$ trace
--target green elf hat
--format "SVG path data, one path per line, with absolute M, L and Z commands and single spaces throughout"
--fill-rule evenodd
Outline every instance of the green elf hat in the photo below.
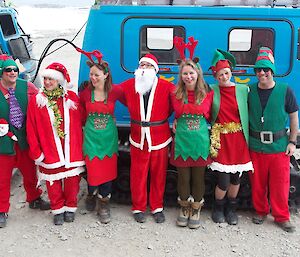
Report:
M 259 51 L 254 67 L 254 69 L 259 68 L 270 68 L 274 74 L 276 72 L 274 56 L 272 51 L 270 48 L 266 47 L 261 47 L 259 50 Z
M 216 49 L 211 65 L 209 69 L 211 69 L 212 70 L 214 75 L 220 70 L 225 68 L 229 68 L 231 69 L 235 67 L 236 66 L 236 62 L 235 58 L 231 53 L 224 51 L 220 49 Z
M 18 68 L 19 70 L 17 63 L 10 57 L 6 55 L 1 55 L 0 58 L 0 75 L 2 75 L 3 71 L 6 67 L 13 66 Z

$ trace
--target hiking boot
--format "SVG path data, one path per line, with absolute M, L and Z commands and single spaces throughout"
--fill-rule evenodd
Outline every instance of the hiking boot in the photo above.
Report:
M 160 212 L 154 213 L 153 216 L 156 223 L 163 223 L 165 221 L 165 217 L 163 212 L 162 211 Z
M 6 227 L 7 221 L 7 217 L 8 217 L 7 213 L 1 212 L 0 213 L 0 228 L 2 228 Z
M 221 200 L 216 199 L 214 205 L 212 213 L 212 220 L 216 223 L 223 223 L 225 222 L 224 209 L 224 205 L 226 200 L 225 199 L 221 199 Z
M 94 211 L 96 207 L 96 195 L 92 194 L 88 194 L 85 200 L 85 204 L 86 210 L 90 211 Z
M 67 222 L 73 222 L 75 218 L 75 212 L 71 212 L 67 211 L 64 213 L 64 221 Z
M 291 233 L 295 232 L 295 226 L 290 223 L 292 222 L 288 221 L 284 221 L 286 222 L 275 222 L 278 226 L 286 232 Z
M 228 198 L 227 204 L 225 210 L 225 216 L 226 222 L 230 225 L 237 225 L 238 223 L 238 217 L 236 213 L 237 203 L 238 205 L 238 200 L 235 198 Z
M 139 213 L 134 213 L 133 215 L 136 222 L 143 223 L 147 222 L 146 221 L 145 214 L 142 212 L 137 212 Z
M 195 229 L 199 228 L 201 224 L 200 223 L 200 212 L 202 205 L 203 207 L 204 202 L 203 198 L 200 202 L 192 202 L 191 205 L 190 213 L 189 217 L 188 226 L 190 229 Z
M 265 219 L 266 219 L 266 217 L 268 216 L 264 215 L 255 214 L 252 218 L 252 222 L 255 224 L 259 225 L 263 224 Z
M 98 208 L 97 213 L 99 216 L 100 222 L 104 224 L 105 224 L 109 223 L 111 219 L 110 218 L 110 209 L 109 202 L 110 198 L 108 197 L 104 197 L 106 198 L 98 198 Z
M 62 213 L 54 215 L 54 220 L 53 220 L 55 225 L 63 225 L 64 221 L 64 213 Z
M 188 221 L 190 213 L 190 203 L 191 202 L 187 201 L 178 200 L 179 205 L 181 206 L 179 212 L 179 214 L 176 221 L 176 224 L 181 227 L 186 227 L 188 225 Z
M 50 209 L 50 204 L 49 202 L 44 200 L 40 197 L 36 199 L 36 200 L 29 202 L 29 208 L 33 209 L 48 210 Z

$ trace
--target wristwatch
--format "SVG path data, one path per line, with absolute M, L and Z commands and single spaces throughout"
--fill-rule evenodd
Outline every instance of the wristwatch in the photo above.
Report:
M 291 140 L 288 142 L 296 146 L 297 144 L 297 142 L 295 141 L 291 141 Z

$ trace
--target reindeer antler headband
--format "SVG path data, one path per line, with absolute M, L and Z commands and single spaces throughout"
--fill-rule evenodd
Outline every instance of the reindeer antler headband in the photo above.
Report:
M 186 60 L 185 51 L 186 47 L 189 50 L 190 54 L 189 59 L 193 60 L 193 55 L 194 57 L 194 51 L 198 43 L 198 40 L 195 40 L 194 37 L 190 37 L 188 38 L 189 42 L 187 43 L 185 43 L 182 37 L 175 36 L 173 40 L 174 44 L 178 51 L 180 55 L 180 57 L 182 61 Z M 196 63 L 200 60 L 198 59 L 200 58 L 196 57 L 194 59 L 198 58 L 197 59 L 197 61 L 195 61 Z
M 104 68 L 105 73 L 109 72 L 108 71 L 108 64 L 102 59 L 103 55 L 99 50 L 94 50 L 90 52 L 85 51 L 82 49 L 78 47 L 76 47 L 76 50 L 81 53 L 85 55 L 92 63 L 95 63 L 95 59 L 94 61 L 93 56 L 97 59 L 98 64 L 103 66 Z

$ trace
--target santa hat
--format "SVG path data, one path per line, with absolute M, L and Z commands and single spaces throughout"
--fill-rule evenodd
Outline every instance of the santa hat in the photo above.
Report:
M 146 54 L 146 55 L 142 57 L 139 61 L 139 65 L 142 62 L 147 62 L 154 66 L 156 73 L 158 73 L 159 69 L 158 65 L 158 61 L 156 57 L 152 54 Z
M 69 88 L 70 88 L 69 81 L 70 83 L 70 77 L 68 72 L 65 66 L 59 63 L 55 62 L 46 67 L 44 71 L 41 72 L 41 76 L 44 78 L 46 77 L 51 78 L 58 81 L 59 85 L 61 85 L 64 89 Z
M 216 49 L 212 62 L 210 68 L 212 70 L 214 75 L 220 70 L 225 68 L 229 68 L 231 69 L 235 67 L 236 66 L 236 62 L 235 58 L 231 53 L 224 51 L 220 49 Z
M 266 47 L 261 47 L 259 50 L 259 51 L 254 67 L 254 69 L 259 68 L 270 68 L 274 74 L 276 71 L 275 64 L 274 64 L 275 62 L 272 50 L 270 48 Z

